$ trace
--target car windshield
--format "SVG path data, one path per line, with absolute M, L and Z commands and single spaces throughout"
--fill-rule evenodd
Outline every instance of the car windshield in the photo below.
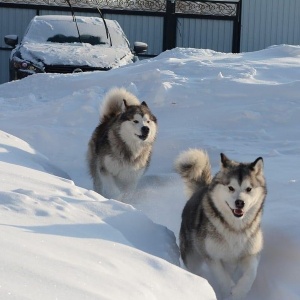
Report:
M 33 19 L 23 40 L 23 42 L 48 43 L 87 43 L 93 45 L 105 45 L 110 46 L 110 42 L 109 37 L 107 37 L 106 31 L 103 20 L 101 18 L 91 17 L 76 17 L 76 19 L 80 35 L 80 39 L 79 37 L 75 21 L 73 21 L 72 17 L 65 17 L 57 16 L 52 19 L 46 16 L 44 17 L 37 17 Z M 111 36 L 113 46 L 128 47 L 128 42 L 121 28 L 117 22 L 110 20 L 106 20 L 109 32 Z

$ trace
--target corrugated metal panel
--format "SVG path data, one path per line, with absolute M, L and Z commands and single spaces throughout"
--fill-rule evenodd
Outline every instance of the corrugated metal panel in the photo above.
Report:
M 117 20 L 123 29 L 131 45 L 132 46 L 135 41 L 139 41 L 144 42 L 148 44 L 148 49 L 147 54 L 156 55 L 162 52 L 163 36 L 163 18 L 161 17 L 150 16 L 132 15 L 105 14 L 105 18 Z
M 207 49 L 211 49 L 216 51 L 225 52 L 232 52 L 232 43 L 233 21 L 224 21 L 204 19 L 197 19 L 179 18 L 177 25 L 177 47 L 186 47 Z
M 241 52 L 260 50 L 272 45 L 281 44 L 287 44 L 300 45 L 300 0 L 243 0 L 242 15 L 241 47 Z
M 39 13 L 41 15 L 72 15 L 71 12 L 65 11 L 49 10 L 40 10 Z M 80 12 L 78 12 L 76 11 L 75 15 L 82 16 L 94 16 L 98 17 L 99 15 L 99 13 Z
M 28 25 L 30 21 L 35 15 L 35 10 L 27 9 L 29 10 L 10 8 L 1 8 L 0 11 L 0 46 L 3 47 L 7 47 L 7 46 L 4 42 L 4 36 L 10 34 L 17 34 L 19 37 L 19 41 L 21 37 L 22 38 Z
M 35 15 L 35 10 L 27 9 L 29 10 L 10 8 L 1 8 L 0 11 L 0 47 L 9 48 L 9 46 L 5 44 L 4 40 L 4 36 L 10 34 L 15 34 L 19 36 L 19 41 L 21 40 L 25 32 L 30 21 Z M 0 84 L 8 81 L 9 77 L 8 59 L 9 59 L 10 51 L 4 50 L 0 52 L 0 64 L 1 68 L 0 77 Z
M 0 72 L 0 84 L 9 81 L 9 61 L 10 51 L 0 51 L 0 67 L 1 65 Z M 1 94 L 0 96 L 1 98 Z

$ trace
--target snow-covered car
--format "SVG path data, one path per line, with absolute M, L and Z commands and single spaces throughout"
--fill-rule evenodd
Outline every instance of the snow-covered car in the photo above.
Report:
M 148 47 L 146 43 L 139 42 L 135 42 L 133 49 L 130 49 L 130 45 L 126 36 L 118 22 L 114 20 L 103 19 L 99 17 L 85 17 L 79 16 L 74 18 L 69 16 L 46 15 L 48 16 L 35 16 L 31 21 L 22 40 L 18 45 L 18 35 L 7 35 L 4 37 L 5 43 L 14 48 L 11 53 L 10 58 L 10 80 L 20 79 L 32 74 L 39 73 L 69 73 L 101 70 L 104 71 L 119 67 L 136 61 L 138 54 L 146 52 Z

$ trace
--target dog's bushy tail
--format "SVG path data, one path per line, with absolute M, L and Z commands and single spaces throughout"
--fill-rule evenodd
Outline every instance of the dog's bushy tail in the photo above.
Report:
M 186 193 L 190 198 L 197 190 L 210 183 L 212 179 L 211 172 L 211 167 L 208 155 L 204 150 L 200 149 L 191 149 L 181 153 L 177 158 L 175 162 L 175 167 L 176 171 L 180 174 L 184 181 L 186 186 Z
M 113 88 L 105 95 L 102 106 L 101 111 L 100 118 L 101 122 L 104 122 L 115 116 L 125 110 L 124 101 L 125 100 L 126 101 L 126 105 L 128 106 L 135 105 L 140 105 L 140 102 L 136 96 L 135 96 L 124 88 Z

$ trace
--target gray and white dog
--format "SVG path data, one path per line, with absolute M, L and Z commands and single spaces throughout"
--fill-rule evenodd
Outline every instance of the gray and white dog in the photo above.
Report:
M 148 167 L 157 131 L 157 120 L 145 102 L 141 103 L 134 95 L 123 88 L 114 88 L 107 93 L 103 101 L 102 111 L 100 115 L 100 122 L 94 131 L 88 145 L 88 149 L 87 158 L 90 174 L 93 180 L 93 186 L 95 191 L 107 198 L 111 198 L 123 200 L 135 190 L 138 181 Z
M 265 178 L 263 172 L 263 161 L 261 157 L 250 163 L 241 163 L 230 160 L 221 152 L 221 170 L 212 178 L 209 158 L 206 152 L 200 149 L 190 149 L 180 154 L 175 162 L 175 168 L 184 180 L 188 194 L 190 198 L 183 209 L 180 233 L 180 249 L 182 259 L 187 269 L 198 275 L 203 276 L 202 263 L 206 263 L 214 278 L 212 284 L 215 289 L 219 299 L 243 299 L 251 288 L 256 276 L 260 253 L 263 247 L 263 236 L 261 228 L 261 219 L 263 211 L 263 207 L 267 192 Z

